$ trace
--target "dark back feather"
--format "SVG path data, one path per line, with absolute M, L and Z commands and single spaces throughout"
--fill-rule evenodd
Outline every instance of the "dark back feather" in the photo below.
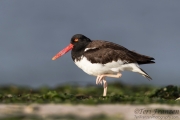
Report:
M 151 60 L 154 60 L 154 58 L 148 56 L 142 55 L 133 51 L 131 51 L 126 48 L 122 46 L 111 42 L 98 40 L 94 40 L 96 41 L 90 42 L 87 46 L 87 48 L 93 48 L 88 50 L 82 54 L 89 60 L 93 63 L 100 63 L 105 64 L 114 60 L 115 61 L 119 60 L 120 59 L 126 63 L 133 63 L 144 64 L 155 63 L 155 62 Z

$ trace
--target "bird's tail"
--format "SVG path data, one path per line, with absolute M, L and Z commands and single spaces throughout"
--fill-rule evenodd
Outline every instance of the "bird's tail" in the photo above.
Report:
M 149 80 L 153 80 L 152 79 L 144 70 L 140 68 L 138 64 L 134 63 L 129 63 L 131 64 L 125 64 L 126 67 L 124 67 L 126 71 L 127 70 L 141 74 L 143 76 Z
M 140 74 L 149 80 L 153 80 L 152 79 L 143 69 L 139 68 L 141 72 L 139 72 Z

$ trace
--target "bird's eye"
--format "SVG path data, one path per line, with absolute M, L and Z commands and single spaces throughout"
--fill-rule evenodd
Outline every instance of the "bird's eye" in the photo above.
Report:
M 78 42 L 78 39 L 74 39 L 74 42 Z

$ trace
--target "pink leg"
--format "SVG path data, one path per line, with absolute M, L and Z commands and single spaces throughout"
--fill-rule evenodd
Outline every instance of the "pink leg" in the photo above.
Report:
M 107 80 L 106 82 L 105 77 L 111 77 L 115 78 L 119 78 L 123 75 L 120 73 L 115 74 L 117 75 L 112 74 L 108 74 L 98 75 L 96 79 L 96 84 L 102 84 L 102 80 L 104 84 L 104 89 L 103 96 L 106 96 L 107 92 Z
M 104 78 L 103 81 L 104 85 L 103 88 L 104 86 L 103 96 L 106 96 L 107 92 L 107 82 Z
M 104 74 L 103 76 L 116 78 L 119 78 L 123 75 L 120 73 L 115 74 L 117 75 L 111 74 Z

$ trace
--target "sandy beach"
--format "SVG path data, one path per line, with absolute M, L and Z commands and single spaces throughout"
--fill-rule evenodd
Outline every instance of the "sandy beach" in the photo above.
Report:
M 77 116 L 81 118 L 87 118 L 92 116 L 101 115 L 105 115 L 111 117 L 115 119 L 130 120 L 145 120 L 143 119 L 152 120 L 179 120 L 180 118 L 180 114 L 179 109 L 180 111 L 180 106 L 174 106 L 157 104 L 145 105 L 130 105 L 114 104 L 94 105 L 81 105 L 61 104 L 32 104 L 28 105 L 20 104 L 1 104 L 0 107 L 0 118 L 7 117 L 7 116 L 26 115 L 34 115 L 39 116 L 45 118 L 49 116 L 57 116 L 72 115 Z

